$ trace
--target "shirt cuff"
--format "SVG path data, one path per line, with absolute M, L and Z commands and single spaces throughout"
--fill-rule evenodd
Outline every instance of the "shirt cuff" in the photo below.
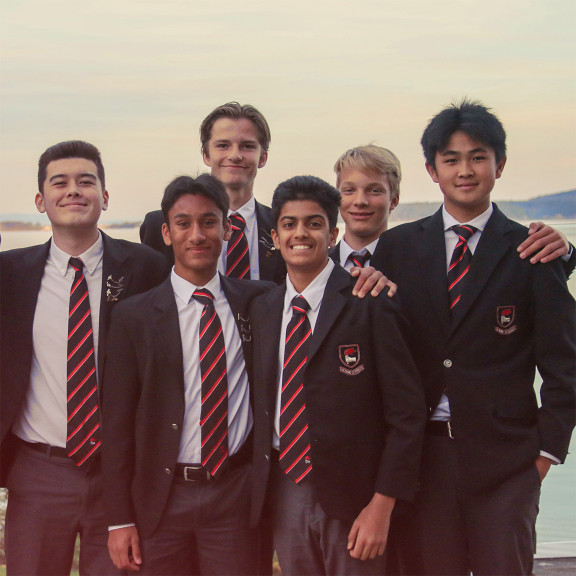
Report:
M 108 530 L 109 532 L 115 530 L 123 528 L 135 526 L 135 523 L 131 523 L 127 524 L 110 526 L 109 525 Z
M 559 464 L 561 464 L 561 461 L 559 459 L 552 455 L 544 451 L 540 451 L 540 456 L 543 456 L 551 460 L 552 460 L 554 465 Z

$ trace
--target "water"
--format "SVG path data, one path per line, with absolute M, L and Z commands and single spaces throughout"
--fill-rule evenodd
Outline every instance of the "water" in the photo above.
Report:
M 565 464 L 561 466 L 553 466 L 543 484 L 540 505 L 540 512 L 537 523 L 538 541 L 538 549 L 539 555 L 550 555 L 554 556 L 563 555 L 576 556 L 576 455 L 576 436 L 572 438 L 571 449 L 572 455 L 568 456 Z M 2 233 L 2 242 L 0 250 L 4 250 L 44 243 L 51 235 L 50 231 L 12 231 Z M 576 246 L 576 221 L 560 221 L 551 223 L 566 235 L 572 243 Z M 138 229 L 110 229 L 105 231 L 111 236 L 139 242 Z M 576 295 L 576 271 L 568 282 L 571 294 Z

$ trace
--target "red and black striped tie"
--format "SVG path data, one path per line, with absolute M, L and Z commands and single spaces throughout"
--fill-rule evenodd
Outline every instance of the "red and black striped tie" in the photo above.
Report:
M 460 226 L 455 225 L 450 228 L 458 235 L 458 241 L 453 252 L 448 271 L 448 286 L 450 310 L 459 302 L 462 294 L 463 281 L 469 269 L 472 259 L 472 255 L 467 242 L 478 229 L 469 225 Z
M 202 383 L 201 392 L 202 393 L 200 422 L 201 430 L 201 463 L 212 475 L 216 474 L 228 457 L 228 398 L 227 369 L 225 345 L 221 322 L 216 312 L 213 301 L 214 297 L 209 290 L 203 288 L 195 291 L 193 297 L 204 306 L 201 317 L 199 343 L 201 378 Z
M 310 444 L 306 412 L 304 388 L 304 373 L 307 360 L 309 339 L 311 334 L 311 327 L 307 314 L 310 304 L 301 296 L 296 296 L 292 301 L 293 315 L 286 329 L 284 360 L 282 378 L 280 429 L 280 454 L 279 458 L 281 467 L 294 482 L 300 484 L 312 469 L 310 450 Z
M 70 258 L 69 263 L 76 270 L 70 294 L 67 355 L 67 410 L 68 414 L 66 447 L 68 454 L 79 467 L 85 464 L 98 452 L 101 442 L 95 355 L 88 288 L 83 271 L 83 261 L 78 258 Z
M 366 249 L 359 252 L 354 250 L 351 254 L 350 252 L 349 258 L 353 265 L 360 268 L 364 268 L 365 264 L 371 257 L 370 252 Z
M 248 242 L 244 232 L 246 225 L 245 219 L 239 213 L 234 213 L 229 216 L 231 222 L 232 228 L 231 238 L 228 243 L 226 267 L 226 276 L 235 278 L 250 279 L 250 262 Z

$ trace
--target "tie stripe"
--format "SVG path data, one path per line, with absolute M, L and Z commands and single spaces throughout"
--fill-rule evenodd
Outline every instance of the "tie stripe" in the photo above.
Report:
M 450 311 L 460 302 L 465 277 L 469 270 L 472 259 L 472 255 L 467 243 L 477 229 L 475 227 L 467 225 L 463 226 L 455 225 L 451 229 L 457 234 L 459 238 L 453 252 L 448 270 L 448 286 Z
M 358 267 L 363 268 L 365 264 L 371 257 L 371 253 L 366 248 L 361 251 L 353 251 L 348 257 L 353 264 Z
M 224 336 L 220 320 L 214 306 L 214 298 L 210 291 L 202 288 L 194 292 L 193 297 L 204 306 L 200 319 L 199 334 L 199 346 L 201 381 L 201 412 L 200 416 L 201 438 L 201 463 L 213 476 L 217 473 L 228 457 L 228 396 L 227 369 Z
M 234 213 L 230 215 L 232 231 L 231 237 L 228 243 L 226 266 L 226 276 L 238 278 L 250 279 L 250 263 L 248 242 L 244 232 L 246 225 L 245 219 L 239 213 Z
M 67 363 L 67 434 L 66 447 L 68 455 L 74 460 L 78 467 L 89 461 L 92 456 L 96 454 L 100 446 L 100 428 L 95 356 L 88 287 L 83 271 L 83 262 L 77 258 L 70 258 L 69 262 L 75 273 L 70 292 L 68 328 Z
M 311 328 L 307 313 L 309 306 L 305 299 L 301 296 L 296 296 L 292 302 L 293 315 L 286 329 L 286 333 L 282 379 L 280 419 L 280 466 L 289 477 L 298 484 L 302 482 L 312 469 L 310 454 L 310 444 L 305 402 L 304 375 L 307 359 L 309 339 L 311 334 Z

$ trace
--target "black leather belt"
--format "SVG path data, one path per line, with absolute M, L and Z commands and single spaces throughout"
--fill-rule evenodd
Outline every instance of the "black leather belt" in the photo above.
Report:
M 425 431 L 427 435 L 454 438 L 454 431 L 452 423 L 449 421 L 431 421 L 426 422 L 426 427 Z
M 22 444 L 28 448 L 41 453 L 45 455 L 50 457 L 54 457 L 69 458 L 66 448 L 61 447 L 57 447 L 46 444 L 40 443 L 33 443 L 29 442 L 19 439 Z
M 174 472 L 176 478 L 186 480 L 184 481 L 195 483 L 206 483 L 218 480 L 224 476 L 229 472 L 240 467 L 249 462 L 251 442 L 246 442 L 239 451 L 229 457 L 221 469 L 217 473 L 214 477 L 207 468 L 201 466 L 201 464 L 185 463 L 177 463 Z

